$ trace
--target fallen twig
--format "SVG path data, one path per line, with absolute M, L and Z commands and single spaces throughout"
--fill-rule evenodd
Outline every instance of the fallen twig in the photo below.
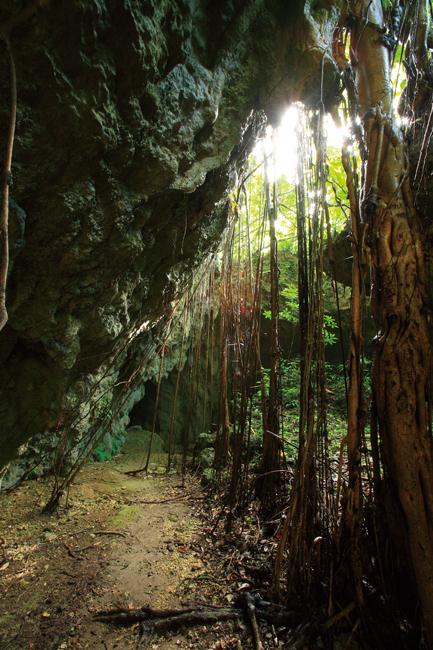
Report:
M 261 638 L 260 632 L 257 621 L 256 614 L 256 609 L 253 597 L 250 593 L 245 593 L 244 597 L 245 599 L 246 609 L 253 635 L 254 642 L 256 650 L 263 650 L 263 644 Z
M 101 530 L 99 531 L 90 531 L 95 535 L 111 535 L 120 536 L 126 538 L 128 537 L 128 534 L 124 532 L 120 531 L 105 530 Z
M 118 608 L 106 611 L 101 611 L 96 614 L 96 619 L 103 622 L 129 626 L 140 622 L 147 624 L 152 631 L 162 631 L 179 627 L 185 625 L 205 624 L 225 620 L 231 620 L 243 617 L 243 610 L 238 606 L 229 608 L 206 605 L 200 605 L 193 607 L 178 609 L 157 610 L 147 606 L 138 609 L 126 608 Z M 254 605 L 254 611 L 256 618 L 265 620 L 275 625 L 290 625 L 298 619 L 296 613 L 274 603 L 263 601 L 248 594 Z M 240 606 L 246 611 L 248 605 L 248 601 L 244 593 L 239 601 Z
M 144 501 L 142 500 L 138 501 L 133 502 L 138 503 L 146 505 L 161 504 L 183 500 L 183 499 L 194 498 L 198 501 L 197 495 L 201 493 L 198 492 L 196 493 L 191 493 L 179 495 L 175 497 L 171 497 L 166 499 L 160 500 L 154 500 Z M 203 495 L 201 498 L 204 499 Z
M 133 476 L 133 477 L 138 475 L 144 473 L 146 477 L 154 477 L 163 476 L 165 475 L 158 473 L 160 472 L 154 472 L 146 471 L 144 467 L 142 467 L 142 468 L 134 470 L 129 470 L 123 471 L 123 475 L 124 474 L 128 476 Z

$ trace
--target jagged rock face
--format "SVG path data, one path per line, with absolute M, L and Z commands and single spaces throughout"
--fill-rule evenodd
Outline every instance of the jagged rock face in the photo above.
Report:
M 17 447 L 32 436 L 71 425 L 71 415 L 86 401 L 113 394 L 135 358 L 138 364 L 152 327 L 167 314 L 171 300 L 181 292 L 200 262 L 217 245 L 227 219 L 227 190 L 253 144 L 264 111 L 274 120 L 284 104 L 296 100 L 332 102 L 337 76 L 326 51 L 337 14 L 331 3 L 315 3 L 314 12 L 306 2 L 228 0 L 218 4 L 204 0 L 67 0 L 51 3 L 10 34 L 18 76 L 18 121 L 14 155 L 11 212 L 12 261 L 8 284 L 9 323 L 0 336 L 1 445 L 0 466 L 16 455 Z M 2 144 L 8 119 L 9 87 L 6 56 L 0 62 Z M 0 8 L 0 26 L 21 9 L 21 1 L 9 0 Z M 132 389 L 119 414 L 124 418 L 135 401 Z M 96 414 L 89 413 L 78 426 L 89 426 Z

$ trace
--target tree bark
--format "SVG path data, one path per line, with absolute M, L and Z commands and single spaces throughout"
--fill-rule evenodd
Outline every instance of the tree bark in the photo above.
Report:
M 356 19 L 352 27 L 352 53 L 356 65 L 357 85 L 368 151 L 363 202 L 363 219 L 368 229 L 368 241 L 371 248 L 372 310 L 377 329 L 373 381 L 383 456 L 384 478 L 404 521 L 402 535 L 407 535 L 429 646 L 433 648 L 433 456 L 428 417 L 430 345 L 428 334 L 424 280 L 424 259 L 417 219 L 411 197 L 402 137 L 393 120 L 389 53 L 383 41 L 383 14 L 380 0 L 359 0 L 352 5 Z

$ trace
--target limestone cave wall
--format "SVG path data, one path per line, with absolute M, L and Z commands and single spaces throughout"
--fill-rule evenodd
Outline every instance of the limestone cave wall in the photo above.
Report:
M 7 293 L 9 322 L 0 335 L 0 467 L 16 456 L 18 447 L 36 435 L 43 436 L 69 428 L 74 436 L 92 425 L 99 410 L 83 408 L 89 401 L 109 403 L 135 363 L 144 381 L 155 375 L 157 364 L 146 353 L 170 310 L 171 301 L 182 292 L 201 262 L 217 244 L 227 220 L 228 192 L 265 119 L 277 120 L 283 106 L 292 101 L 332 103 L 338 88 L 338 77 L 328 50 L 337 12 L 330 2 L 243 0 L 61 0 L 50 2 L 11 31 L 10 39 L 17 70 L 18 112 L 10 206 L 11 262 Z M 10 82 L 4 45 L 0 59 L 0 136 L 3 151 L 9 115 Z M 112 422 L 126 424 L 133 405 L 143 395 L 135 382 Z M 0 29 L 19 13 L 25 2 L 8 0 L 0 6 Z

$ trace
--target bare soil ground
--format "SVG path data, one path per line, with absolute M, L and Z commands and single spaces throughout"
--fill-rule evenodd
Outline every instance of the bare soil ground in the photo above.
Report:
M 199 484 L 190 477 L 184 488 L 178 475 L 153 475 L 147 478 L 126 476 L 123 471 L 136 468 L 141 459 L 138 440 L 131 439 L 120 457 L 108 462 L 85 465 L 71 489 L 67 500 L 55 514 L 50 517 L 40 514 L 49 494 L 49 480 L 28 481 L 12 493 L 0 495 L 0 649 L 5 650 L 97 649 L 123 649 L 136 647 L 137 635 L 133 628 L 117 628 L 94 621 L 95 612 L 121 605 L 163 607 L 176 607 L 188 604 L 228 604 L 230 596 L 217 574 L 221 575 L 200 542 L 200 522 L 196 511 L 203 499 Z M 208 628 L 202 627 L 152 638 L 140 646 L 164 650 L 172 648 L 220 648 L 239 647 L 239 637 L 230 622 Z M 156 458 L 153 467 L 157 468 L 163 460 Z

